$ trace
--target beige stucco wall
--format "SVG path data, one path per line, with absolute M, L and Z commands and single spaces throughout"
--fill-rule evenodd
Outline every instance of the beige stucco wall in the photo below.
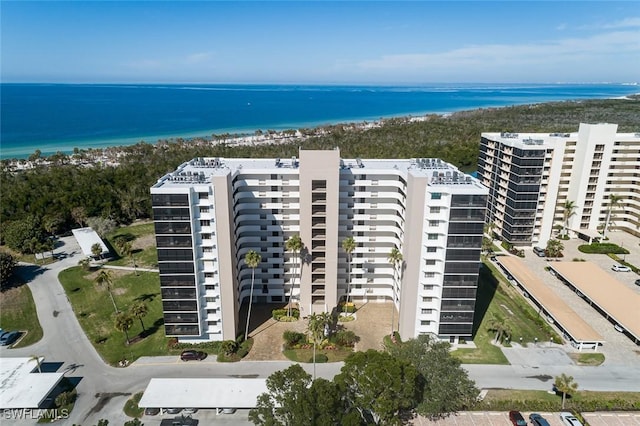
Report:
M 425 204 L 425 196 L 427 181 L 426 177 L 419 177 L 409 173 L 407 181 L 407 203 L 405 229 L 405 241 L 402 252 L 405 268 L 402 275 L 399 315 L 399 334 L 404 337 L 415 337 L 415 328 L 418 291 L 422 247 Z
M 311 269 L 309 264 L 303 264 L 300 288 L 301 315 L 306 316 L 315 313 L 332 310 L 337 304 L 338 231 L 339 211 L 339 191 L 340 151 L 336 150 L 300 150 L 299 156 L 300 196 L 300 234 L 303 244 L 310 249 L 312 233 L 311 223 L 312 209 L 312 180 L 326 180 L 326 233 L 325 302 L 324 306 L 311 306 Z
M 215 223 L 218 245 L 218 261 L 221 302 L 221 311 L 223 340 L 235 340 L 238 327 L 238 319 L 239 313 L 235 258 L 235 247 L 232 209 L 233 205 L 230 173 L 225 175 L 212 175 L 216 213 L 216 219 Z

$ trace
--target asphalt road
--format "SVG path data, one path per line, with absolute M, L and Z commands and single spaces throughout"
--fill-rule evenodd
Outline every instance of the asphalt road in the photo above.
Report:
M 44 332 L 43 339 L 30 347 L 17 349 L 0 348 L 0 357 L 45 356 L 45 362 L 62 363 L 59 371 L 66 371 L 67 377 L 78 380 L 78 399 L 70 417 L 58 424 L 95 425 L 100 418 L 109 419 L 111 425 L 123 424 L 128 419 L 122 411 L 123 404 L 132 394 L 144 390 L 152 377 L 236 377 L 241 376 L 266 377 L 275 371 L 288 367 L 292 363 L 279 361 L 224 363 L 209 361 L 183 363 L 176 357 L 148 357 L 140 359 L 127 368 L 114 368 L 104 363 L 81 329 L 58 279 L 59 272 L 71 266 L 75 266 L 81 258 L 81 251 L 73 237 L 61 238 L 62 245 L 54 252 L 63 258 L 57 262 L 43 267 L 28 266 L 19 268 L 19 272 L 31 288 L 36 303 L 38 316 Z M 597 367 L 580 367 L 573 365 L 543 365 L 526 362 L 507 366 L 465 365 L 470 377 L 482 388 L 504 388 L 550 390 L 555 376 L 564 373 L 572 375 L 582 390 L 605 391 L 615 390 L 628 391 L 640 391 L 640 365 L 604 365 Z M 341 363 L 317 364 L 317 377 L 331 378 L 340 371 Z M 20 425 L 35 424 L 34 420 L 13 420 L 12 424 Z M 312 374 L 312 365 L 302 365 Z M 534 356 L 545 356 L 536 352 Z

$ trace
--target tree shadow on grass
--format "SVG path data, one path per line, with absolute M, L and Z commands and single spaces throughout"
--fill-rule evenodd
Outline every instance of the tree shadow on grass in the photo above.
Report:
M 148 302 L 152 302 L 155 298 L 155 297 L 159 295 L 159 293 L 145 293 L 135 298 L 134 301 Z

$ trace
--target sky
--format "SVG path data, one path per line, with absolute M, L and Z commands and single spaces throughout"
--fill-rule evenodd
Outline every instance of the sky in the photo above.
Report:
M 341 1 L 258 1 L 46 1 L 0 0 L 1 82 L 104 83 L 258 83 L 297 84 L 396 84 L 482 82 L 489 83 L 610 83 L 640 82 L 640 1 L 409 1 Z

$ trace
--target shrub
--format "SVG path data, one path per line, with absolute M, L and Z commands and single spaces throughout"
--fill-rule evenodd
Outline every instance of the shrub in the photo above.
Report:
M 357 335 L 353 331 L 349 330 L 341 330 L 334 334 L 332 339 L 337 345 L 345 347 L 353 347 L 359 339 Z
M 611 243 L 593 243 L 591 244 L 580 245 L 578 248 L 579 252 L 594 254 L 629 254 L 629 251 L 615 244 Z
M 226 341 L 222 341 L 220 348 L 223 354 L 229 356 L 235 353 L 238 348 L 238 345 L 236 341 L 232 340 L 224 340 Z
M 321 353 L 317 353 L 315 357 L 315 362 L 318 363 L 324 363 L 328 362 L 328 358 L 327 355 Z M 314 360 L 312 355 L 308 362 L 309 363 L 313 363 Z
M 252 347 L 253 343 L 253 339 L 249 338 L 248 340 L 244 340 L 240 345 L 237 350 L 236 354 L 239 359 L 243 358 L 248 354 Z
M 354 303 L 350 302 L 348 303 L 341 303 L 337 310 L 340 312 L 354 313 L 356 312 L 356 308 Z
M 306 342 L 306 335 L 302 333 L 289 330 L 288 330 L 283 333 L 283 338 L 287 347 L 292 347 L 300 343 L 302 343 Z
M 55 403 L 57 407 L 63 407 L 72 404 L 76 399 L 77 395 L 77 391 L 73 388 L 72 390 L 60 393 L 55 399 Z
M 201 349 L 207 352 L 215 354 L 219 354 L 223 342 L 219 341 L 213 341 L 197 343 L 180 343 L 175 340 L 175 343 L 172 343 L 170 338 L 170 342 L 168 343 L 169 348 L 182 350 L 187 349 Z M 169 345 L 173 344 L 173 346 L 169 346 Z
M 272 311 L 272 318 L 278 321 L 291 321 L 284 318 L 289 318 L 288 315 L 288 309 L 275 309 L 273 310 Z M 300 314 L 299 309 L 293 308 L 291 311 L 291 317 L 296 320 L 299 319 Z

